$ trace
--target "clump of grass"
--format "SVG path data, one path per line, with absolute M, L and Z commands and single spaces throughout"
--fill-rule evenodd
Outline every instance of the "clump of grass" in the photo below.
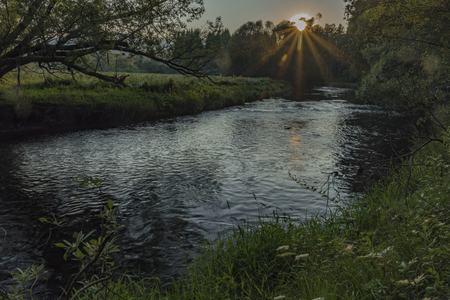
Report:
M 204 250 L 196 260 L 194 264 L 188 267 L 187 275 L 174 283 L 172 288 L 166 294 L 171 299 L 262 299 L 273 298 L 276 286 L 289 279 L 289 266 L 287 261 L 277 259 L 277 245 L 292 244 L 294 240 L 294 224 L 288 219 L 276 215 L 272 218 L 262 218 L 255 224 L 238 225 L 234 232 L 223 232 L 220 238 L 204 246 Z
M 134 276 L 123 274 L 118 279 L 92 285 L 90 288 L 85 290 L 76 297 L 76 299 L 103 300 L 102 299 L 114 300 L 131 299 L 146 299 L 150 300 L 155 299 L 161 299 L 162 292 L 160 289 L 160 283 L 158 279 L 153 277 L 151 278 L 138 278 Z M 92 276 L 91 282 L 98 280 L 98 276 Z

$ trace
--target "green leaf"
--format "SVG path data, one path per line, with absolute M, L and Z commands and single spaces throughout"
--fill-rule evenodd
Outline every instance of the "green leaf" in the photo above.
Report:
M 90 236 L 95 232 L 97 231 L 95 229 L 93 230 L 83 237 L 83 240 L 88 238 Z
M 110 209 L 112 209 L 114 204 L 112 203 L 114 202 L 110 199 L 108 199 L 108 205 Z
M 85 256 L 80 249 L 77 248 L 76 252 L 74 254 L 78 259 L 82 260 Z
M 63 248 L 68 248 L 68 246 L 62 243 L 56 243 L 55 246 Z

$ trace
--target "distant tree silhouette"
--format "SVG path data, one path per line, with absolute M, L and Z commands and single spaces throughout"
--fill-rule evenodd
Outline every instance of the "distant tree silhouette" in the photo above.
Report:
M 264 24 L 261 20 L 256 22 L 248 22 L 239 27 L 232 35 L 226 53 L 229 59 L 227 74 L 241 76 L 260 77 L 264 76 L 274 78 L 285 79 L 295 82 L 301 79 L 305 87 L 327 84 L 334 78 L 340 77 L 346 68 L 342 54 L 332 49 L 336 49 L 344 43 L 345 32 L 342 25 L 328 24 L 323 27 L 314 24 L 314 17 L 308 20 L 304 20 L 307 24 L 305 31 L 316 36 L 333 47 L 327 46 L 323 43 L 318 43 L 314 38 L 304 38 L 292 22 L 284 20 L 276 25 L 269 21 Z M 302 39 L 302 50 L 296 48 L 300 43 L 299 39 Z

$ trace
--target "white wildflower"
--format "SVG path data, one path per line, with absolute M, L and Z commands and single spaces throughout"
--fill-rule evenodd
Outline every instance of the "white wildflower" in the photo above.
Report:
M 287 250 L 289 249 L 289 246 L 287 245 L 285 246 L 281 246 L 276 249 L 276 251 Z
M 300 254 L 302 255 L 297 255 L 295 258 L 295 260 L 299 260 L 300 258 L 304 258 L 310 255 L 308 254 Z

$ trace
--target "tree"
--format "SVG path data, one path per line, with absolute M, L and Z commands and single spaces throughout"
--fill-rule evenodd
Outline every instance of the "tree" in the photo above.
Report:
M 272 33 L 273 23 L 269 21 L 264 24 L 261 20 L 255 22 L 249 21 L 238 28 L 233 34 L 228 44 L 228 52 L 231 62 L 229 72 L 234 75 L 253 76 L 270 76 L 271 74 L 267 72 L 265 65 L 276 47 L 276 41 L 275 37 Z
M 188 52 L 177 43 L 181 32 L 186 31 L 186 23 L 199 18 L 204 12 L 203 0 L 0 0 L 0 79 L 10 71 L 31 63 L 36 63 L 41 67 L 49 69 L 62 66 L 67 70 L 76 71 L 124 86 L 125 75 L 107 75 L 99 72 L 99 62 L 112 51 L 127 53 L 131 55 L 139 55 L 164 64 L 182 73 L 202 77 L 201 67 L 208 61 L 212 60 L 221 49 L 221 45 L 219 36 L 222 30 L 222 24 L 219 17 L 215 22 L 209 22 L 198 34 L 200 39 L 205 39 L 210 35 L 218 37 L 214 43 L 210 39 L 206 48 L 205 43 L 196 44 L 195 49 L 189 46 L 190 39 L 184 39 L 183 47 L 189 47 Z M 97 63 L 92 63 L 91 57 L 97 57 Z
M 448 76 L 450 69 L 450 29 L 446 24 L 450 16 L 449 0 L 350 0 L 346 10 L 347 18 L 349 22 L 348 33 L 352 37 L 349 43 L 360 65 L 363 58 L 370 69 L 362 81 L 362 85 L 358 92 L 359 98 L 381 104 L 404 106 L 415 109 L 422 107 L 429 107 L 437 103 L 448 101 L 448 87 L 450 83 Z

